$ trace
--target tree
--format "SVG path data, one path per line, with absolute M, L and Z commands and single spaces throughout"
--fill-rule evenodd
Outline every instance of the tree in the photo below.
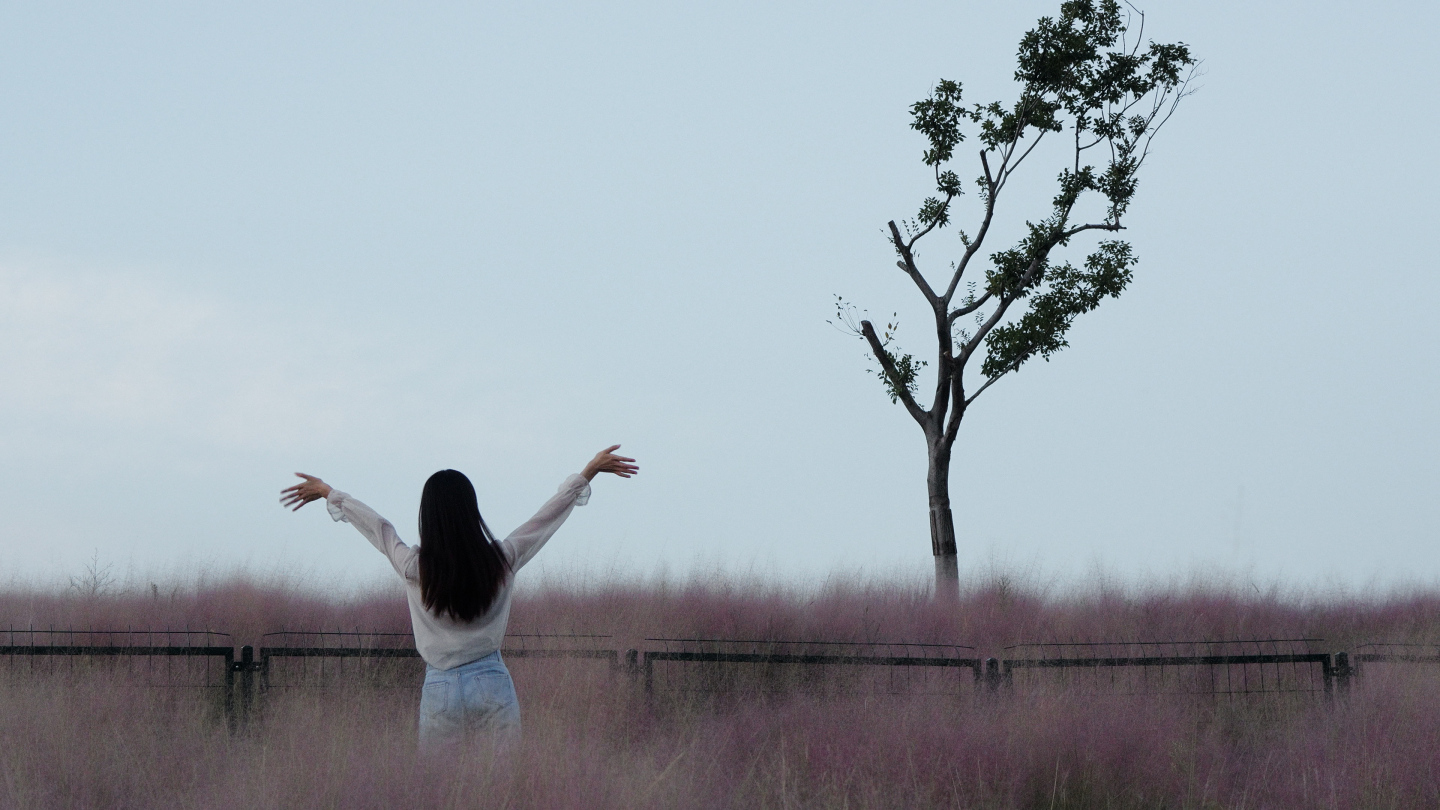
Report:
M 930 364 L 894 347 L 898 321 L 888 324 L 882 333 L 837 295 L 837 326 L 863 339 L 880 368 L 875 372 L 894 403 L 900 403 L 925 433 L 930 524 L 938 597 L 958 592 L 957 547 L 948 487 L 952 447 L 969 406 L 992 385 L 1038 355 L 1046 360 L 1068 345 L 1067 333 L 1075 318 L 1125 290 L 1137 260 L 1127 242 L 1112 238 L 1100 240 L 1078 268 L 1057 255 L 1084 233 L 1120 232 L 1153 138 L 1188 93 L 1196 64 L 1185 44 L 1143 44 L 1144 13 L 1123 13 L 1117 0 L 1071 0 L 1062 4 L 1058 18 L 1043 17 L 1020 41 L 1015 77 L 1022 87 L 1015 103 L 964 106 L 960 83 L 942 79 L 929 97 L 911 106 L 911 127 L 929 140 L 922 161 L 933 170 L 937 194 L 924 200 L 914 220 L 888 223 L 888 238 L 898 257 L 897 266 L 913 282 L 933 312 L 937 347 L 934 357 L 934 393 L 926 408 L 918 398 L 920 369 Z M 1025 234 L 1016 244 L 991 253 L 982 280 L 969 280 L 962 295 L 961 284 L 985 244 L 1008 181 L 1047 138 L 1062 141 L 1063 164 L 1048 216 L 1026 223 Z M 973 237 L 960 230 L 961 256 L 953 264 L 943 287 L 933 287 L 917 263 L 916 243 L 951 223 L 953 203 L 963 194 L 961 178 L 947 167 L 970 128 L 980 140 L 979 221 Z M 968 389 L 965 368 L 979 355 L 979 379 Z M 1140 22 L 1133 44 L 1126 41 L 1137 16 Z

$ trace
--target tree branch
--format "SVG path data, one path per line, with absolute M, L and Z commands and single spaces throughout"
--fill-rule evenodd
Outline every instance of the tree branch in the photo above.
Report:
M 970 304 L 950 312 L 947 319 L 952 324 L 958 318 L 971 313 L 977 310 L 985 304 L 993 296 L 993 292 L 987 291 L 983 296 Z
M 892 240 L 903 261 L 898 264 L 902 270 L 910 276 L 932 307 L 936 306 L 939 300 L 928 283 L 918 269 L 914 261 L 910 245 L 906 243 L 900 233 L 896 224 L 893 220 L 888 223 L 892 236 Z M 915 237 L 917 239 L 929 230 L 928 229 Z
M 1164 96 L 1157 98 L 1155 110 L 1151 114 L 1147 123 L 1147 137 L 1140 157 L 1136 162 L 1135 169 L 1136 173 L 1142 165 L 1150 150 L 1150 144 L 1155 136 L 1176 111 L 1181 100 L 1195 92 L 1188 87 L 1196 75 L 1198 67 L 1192 67 L 1185 78 L 1175 90 L 1175 96 L 1163 118 L 1151 127 L 1148 123 L 1153 122 L 1160 108 L 1164 106 Z
M 900 376 L 893 363 L 891 356 L 884 347 L 871 323 L 867 320 L 861 320 L 860 325 L 862 334 L 868 343 L 874 356 L 880 364 L 898 397 L 912 417 L 923 427 L 928 427 L 929 414 L 918 406 L 910 392 L 903 384 L 899 384 Z
M 1023 290 L 1027 288 L 1043 260 L 1054 245 L 1084 231 L 1093 230 L 1119 231 L 1124 229 L 1123 225 L 1104 223 L 1102 224 L 1086 224 L 1062 231 L 1042 252 L 1033 259 L 1018 283 L 1017 289 Z M 986 335 L 997 325 L 1015 299 L 1002 296 L 998 307 L 964 346 L 956 362 L 962 369 Z M 976 310 L 991 294 L 988 290 L 986 295 L 979 301 L 967 308 L 957 311 L 961 315 Z M 952 315 L 951 321 L 959 315 Z
M 983 385 L 967 398 L 963 400 L 963 407 L 968 407 L 976 398 L 997 381 L 1006 375 L 1018 369 L 1020 363 L 1016 363 L 1015 365 L 988 379 Z M 1028 344 L 1027 352 L 1034 349 L 1035 343 Z
M 955 372 L 951 387 L 954 407 L 950 413 L 942 440 L 947 447 L 953 444 L 958 434 L 958 430 L 969 402 L 965 399 L 962 381 L 963 368 L 958 368 Z
M 1007 168 L 1003 171 L 998 185 L 995 189 L 997 193 L 1004 185 L 1008 179 L 1021 164 L 1025 159 L 1039 144 L 1044 137 L 1045 131 L 1041 129 L 1037 135 L 1034 142 L 1016 159 L 1013 165 L 1008 165 L 1008 157 L 1007 160 Z
M 1089 230 L 1103 230 L 1116 231 L 1125 229 L 1117 223 L 1103 223 L 1078 226 L 1061 232 L 1033 259 L 1018 283 L 1017 289 L 1023 290 L 1027 288 L 1045 257 L 1055 245 L 1079 233 Z M 965 366 L 986 335 L 997 325 L 1015 299 L 1002 295 L 998 307 L 964 346 L 955 362 L 961 370 Z M 976 310 L 992 295 L 988 290 L 986 295 L 976 302 L 953 313 L 949 319 L 952 323 L 955 318 Z M 1058 215 L 1060 224 L 1065 221 L 1074 205 L 1073 201 Z M 967 260 L 973 251 L 968 251 Z M 955 288 L 952 282 L 951 291 Z
M 941 219 L 936 219 L 923 229 L 912 236 L 906 246 L 908 248 L 912 247 L 920 238 L 926 235 L 937 227 L 941 225 Z M 941 209 L 946 210 L 948 217 L 948 208 L 955 196 L 954 194 L 947 194 Z M 937 165 L 936 173 L 938 181 L 939 171 Z M 898 231 L 894 234 L 898 239 Z M 894 228 L 893 221 L 890 225 Z
M 955 271 L 942 299 L 947 307 L 954 295 L 972 257 L 977 253 L 987 234 L 993 218 L 998 190 L 990 176 L 990 170 L 983 149 L 980 156 L 987 180 L 987 187 L 985 213 L 981 226 L 960 261 L 956 264 Z M 951 322 L 958 316 L 953 314 L 949 317 Z
M 956 362 L 963 368 L 967 363 L 986 335 L 997 325 L 1016 298 L 1007 298 L 1002 294 L 997 308 L 964 346 L 959 357 Z M 1049 247 L 1045 251 L 1034 257 L 1021 278 L 1017 288 L 1023 290 L 1028 287 L 1043 260 L 1048 256 Z
M 1035 142 L 1031 144 L 1011 166 L 1010 161 L 1028 125 L 1028 112 L 1025 107 L 1028 98 L 1023 95 L 1021 101 L 1017 106 L 1015 114 L 1016 128 L 1010 140 L 1006 144 L 1002 153 L 1002 163 L 995 176 L 995 180 L 992 184 L 992 195 L 1001 189 L 1010 175 L 1040 142 L 1044 134 L 1043 130 L 1038 132 Z M 986 168 L 988 176 L 988 164 Z
M 982 393 L 997 381 L 1010 372 L 1008 369 L 1007 371 L 988 379 L 985 383 L 963 402 L 966 408 Z
M 1130 8 L 1132 12 L 1139 15 L 1141 23 L 1135 38 L 1135 46 L 1129 52 L 1132 57 L 1138 53 L 1143 41 L 1145 23 L 1146 21 L 1145 13 L 1127 0 L 1126 5 Z M 1127 19 L 1126 29 L 1128 34 L 1129 23 Z M 1123 38 L 1121 51 L 1125 50 Z
M 1101 224 L 1087 224 L 1079 226 L 1063 231 L 1059 241 L 1067 239 L 1079 233 L 1090 230 L 1101 230 L 1116 231 L 1125 230 L 1125 227 L 1116 223 L 1103 223 Z
M 997 308 L 985 322 L 978 328 L 976 333 L 962 348 L 960 356 L 957 361 L 962 367 L 967 364 L 970 357 L 983 339 L 999 322 L 1012 301 L 1002 297 Z

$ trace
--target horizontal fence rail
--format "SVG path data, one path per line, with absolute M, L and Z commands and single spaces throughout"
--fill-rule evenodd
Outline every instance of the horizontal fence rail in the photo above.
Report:
M 1126 694 L 1182 693 L 1217 695 L 1316 692 L 1331 693 L 1336 674 L 1330 653 L 1314 652 L 1309 648 L 1321 639 L 1269 639 L 1240 641 L 1044 643 L 1007 646 L 1001 666 L 1001 682 L 1012 689 L 1017 673 L 1029 670 L 1037 674 L 1053 670 L 1060 686 Z M 1033 677 L 1035 687 L 1046 685 Z
M 779 680 L 777 669 L 797 664 L 806 667 L 872 667 L 970 670 L 970 681 L 979 684 L 983 675 L 983 663 L 974 655 L 974 648 L 961 645 L 875 642 L 855 643 L 843 642 L 777 641 L 710 639 L 646 638 L 647 646 L 661 645 L 661 649 L 637 653 L 646 694 L 654 693 L 656 664 L 662 662 L 702 665 L 737 664 L 759 665 L 767 671 L 749 680 L 748 685 L 762 688 Z M 702 672 L 699 679 L 690 678 L 685 685 L 704 691 L 721 691 L 745 687 L 738 677 L 728 677 L 712 669 Z M 887 685 L 896 691 L 893 677 Z M 868 683 L 859 686 L 874 688 L 878 684 Z M 807 679 L 802 676 L 799 680 L 802 686 Z
M 7 629 L 0 632 L 0 655 L 11 656 L 126 656 L 149 657 L 219 657 L 225 660 L 226 666 L 221 672 L 228 672 L 235 652 L 229 634 L 212 631 L 173 631 L 127 630 L 123 631 Z
M 263 634 L 256 664 L 260 689 L 325 686 L 340 683 L 360 681 L 372 686 L 396 686 L 413 685 L 421 672 L 412 634 L 353 631 L 282 631 Z M 279 666 L 284 659 L 295 659 L 284 666 Z M 361 659 L 350 666 L 346 659 Z
M 100 677 L 111 685 L 217 690 L 223 715 L 233 727 L 235 721 L 234 682 L 236 672 L 235 649 L 228 633 L 194 630 L 95 630 L 11 628 L 0 631 L 0 660 L 6 661 L 4 675 L 32 680 L 67 676 Z
M 1363 670 L 1374 664 L 1396 664 L 1405 665 L 1424 664 L 1433 665 L 1440 664 L 1440 645 L 1427 645 L 1408 643 L 1376 642 L 1357 646 L 1352 653 L 1337 653 L 1336 658 L 1336 667 L 1341 676 L 1341 689 L 1348 689 L 1350 678 L 1359 676 Z
M 1369 643 L 1357 646 L 1349 658 L 1356 665 L 1366 663 L 1415 663 L 1440 664 L 1440 645 L 1425 645 L 1424 644 L 1388 643 Z
M 1374 642 L 1333 654 L 1317 651 L 1321 639 L 1276 639 L 1172 642 L 1082 642 L 1021 644 L 1006 647 L 1002 658 L 980 659 L 971 646 L 945 644 L 672 638 L 647 638 L 640 649 L 618 650 L 611 635 L 512 634 L 504 637 L 501 654 L 510 659 L 588 659 L 607 662 L 612 672 L 624 672 L 649 696 L 657 691 L 713 693 L 792 690 L 905 693 L 976 691 L 1065 689 L 1114 694 L 1177 694 L 1232 695 L 1346 692 L 1354 678 L 1370 665 L 1440 665 L 1440 645 Z M 346 684 L 414 688 L 423 674 L 412 633 L 285 631 L 263 635 L 260 646 L 235 648 L 226 632 L 187 630 L 64 630 L 0 629 L 0 675 L 11 678 L 102 677 L 119 685 L 216 688 L 229 726 L 239 728 L 248 721 L 259 695 L 273 687 L 307 687 Z

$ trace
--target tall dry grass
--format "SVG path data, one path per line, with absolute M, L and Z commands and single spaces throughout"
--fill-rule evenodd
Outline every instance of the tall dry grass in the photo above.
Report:
M 1440 680 L 1424 667 L 1375 667 L 1343 701 L 1303 695 L 1220 700 L 1178 696 L 1081 694 L 1058 689 L 999 695 L 781 690 L 726 697 L 666 693 L 649 700 L 596 661 L 511 661 L 524 711 L 525 740 L 508 760 L 468 751 L 461 761 L 430 761 L 414 753 L 419 670 L 412 688 L 277 689 L 265 699 L 263 719 L 232 735 L 218 716 L 213 690 L 143 687 L 110 677 L 100 664 L 37 673 L 0 661 L 0 804 L 6 807 L 588 807 L 1407 808 L 1440 806 Z M 804 591 L 714 583 L 539 588 L 516 597 L 512 632 L 610 633 L 617 648 L 644 646 L 645 637 L 685 637 L 970 643 L 984 656 L 1024 641 L 1323 637 L 1335 651 L 1368 641 L 1435 642 L 1440 632 L 1440 595 L 1422 592 L 1382 597 L 1313 597 L 1205 586 L 1135 592 L 1102 587 L 1051 593 L 1001 580 L 974 584 L 956 606 L 936 606 L 920 588 L 854 584 Z M 256 644 L 263 633 L 281 629 L 408 630 L 404 599 L 385 591 L 338 598 L 289 584 L 236 579 L 197 586 L 87 595 L 15 590 L 0 595 L 0 626 L 217 629 L 232 632 L 236 644 Z

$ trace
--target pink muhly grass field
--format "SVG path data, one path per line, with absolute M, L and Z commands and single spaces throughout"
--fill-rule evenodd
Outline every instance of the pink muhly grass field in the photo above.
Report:
M 108 677 L 104 665 L 79 661 L 56 667 L 0 658 L 0 807 L 551 807 L 1408 808 L 1440 805 L 1440 666 L 1375 666 L 1336 702 L 1311 694 L 1205 698 L 1182 695 L 1079 694 L 1059 687 L 990 695 L 965 688 L 917 693 L 846 692 L 813 683 L 721 698 L 699 693 L 659 693 L 651 700 L 601 661 L 524 659 L 511 662 L 524 713 L 525 739 L 508 758 L 468 750 L 459 762 L 416 758 L 415 733 L 421 666 L 387 687 L 361 681 L 326 689 L 275 689 L 265 698 L 263 717 L 238 735 L 226 730 L 212 690 L 143 686 Z M 617 649 L 644 648 L 646 637 L 959 643 L 990 657 L 1009 644 L 1034 641 L 1324 638 L 1323 650 L 1349 650 L 1368 641 L 1434 643 L 1440 639 L 1440 594 L 1315 598 L 1202 586 L 1139 593 L 1101 587 L 1050 595 L 1002 579 L 970 586 L 956 606 L 936 605 L 920 587 L 850 584 L 805 591 L 711 582 L 572 588 L 554 585 L 517 594 L 511 633 L 608 633 Z M 232 633 L 234 644 L 259 644 L 261 633 L 279 630 L 409 631 L 405 600 L 389 590 L 338 599 L 289 583 L 235 578 L 182 588 L 158 586 L 98 595 L 18 590 L 0 594 L 0 628 L 214 629 Z

